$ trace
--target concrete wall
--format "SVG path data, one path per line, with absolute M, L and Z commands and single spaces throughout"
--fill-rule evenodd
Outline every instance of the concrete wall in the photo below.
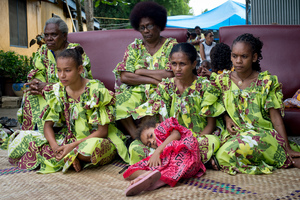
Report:
M 14 51 L 19 54 L 24 55 L 31 56 L 33 52 L 37 52 L 38 47 L 37 43 L 30 47 L 29 48 L 29 44 L 32 39 L 35 39 L 36 35 L 43 33 L 45 23 L 48 19 L 52 17 L 52 14 L 58 15 L 60 17 L 66 22 L 69 28 L 69 32 L 73 32 L 71 19 L 66 17 L 68 15 L 63 10 L 63 5 L 62 1 L 57 1 L 60 3 L 55 4 L 48 2 L 36 0 L 27 0 L 27 24 L 28 44 L 28 48 L 20 47 L 14 47 L 10 46 L 9 18 L 9 7 L 8 0 L 0 0 L 0 19 L 2 19 L 0 31 L 0 49 L 7 51 Z M 84 24 L 84 30 L 87 31 L 86 27 Z

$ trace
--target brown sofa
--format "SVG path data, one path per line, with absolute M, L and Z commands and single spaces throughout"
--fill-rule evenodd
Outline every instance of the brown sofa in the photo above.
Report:
M 221 27 L 219 33 L 220 41 L 230 45 L 237 36 L 244 33 L 251 33 L 261 38 L 264 43 L 262 53 L 264 58 L 261 62 L 262 70 L 268 70 L 273 74 L 277 75 L 280 81 L 283 85 L 283 89 L 284 99 L 292 97 L 296 90 L 300 88 L 300 60 L 299 56 L 300 48 L 300 26 L 272 25 L 250 25 L 246 26 L 239 26 Z M 112 71 L 115 67 L 123 58 L 126 47 L 137 38 L 141 38 L 141 34 L 135 30 L 129 29 L 124 30 L 117 30 L 99 31 L 72 33 L 69 34 L 68 38 L 70 42 L 80 43 L 91 60 L 93 77 L 102 81 L 109 90 L 114 90 L 114 75 Z M 289 135 L 296 135 L 300 136 L 300 109 L 285 109 L 284 122 Z M 178 42 L 186 42 L 187 29 L 171 29 L 167 29 L 161 33 L 163 36 L 176 38 Z
M 71 42 L 79 43 L 84 49 L 86 53 L 89 57 L 91 61 L 92 69 L 92 74 L 94 78 L 102 81 L 109 90 L 114 90 L 115 77 L 112 72 L 118 63 L 122 61 L 125 51 L 128 45 L 133 42 L 135 38 L 141 38 L 142 36 L 140 33 L 132 29 L 125 29 L 123 30 L 116 30 L 98 31 L 84 32 L 70 33 L 68 36 L 68 40 Z M 178 42 L 185 42 L 187 38 L 187 29 L 168 28 L 161 32 L 161 36 L 176 38 Z
M 250 33 L 262 40 L 264 44 L 262 51 L 263 58 L 261 62 L 262 71 L 267 70 L 273 75 L 277 75 L 279 80 L 282 84 L 282 88 L 284 99 L 291 98 L 300 87 L 300 25 L 245 25 L 243 26 L 235 26 L 221 27 L 219 31 L 220 42 L 222 42 L 231 45 L 234 39 L 239 35 L 246 33 Z M 288 135 L 300 136 L 300 109 L 295 108 L 291 109 L 285 109 L 284 121 Z

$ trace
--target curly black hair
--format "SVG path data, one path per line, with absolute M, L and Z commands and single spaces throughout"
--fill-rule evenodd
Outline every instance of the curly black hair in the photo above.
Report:
M 212 48 L 210 54 L 212 71 L 215 72 L 220 71 L 218 70 L 223 70 L 225 69 L 230 70 L 232 66 L 231 57 L 231 51 L 230 47 L 226 44 L 222 43 L 217 43 L 216 46 Z
M 76 46 L 76 47 L 68 49 L 66 49 L 59 54 L 57 58 L 63 57 L 64 58 L 71 58 L 76 62 L 77 66 L 77 67 L 83 64 L 82 57 L 82 55 L 84 52 L 83 48 L 80 46 Z
M 257 61 L 252 65 L 252 69 L 259 72 L 261 71 L 260 63 L 260 59 L 261 61 L 263 57 L 262 55 L 262 51 L 263 43 L 259 38 L 260 37 L 255 37 L 251 34 L 250 33 L 246 33 L 239 36 L 234 40 L 231 49 L 236 43 L 241 42 L 242 42 L 250 44 L 252 50 L 252 54 L 253 56 L 256 52 L 257 54 Z
M 139 24 L 141 19 L 144 18 L 149 18 L 153 20 L 155 25 L 157 25 L 161 30 L 162 31 L 165 29 L 167 20 L 167 13 L 166 9 L 162 6 L 155 2 L 149 1 L 145 1 L 147 2 L 140 2 L 135 5 L 131 12 L 130 17 L 130 22 L 132 26 L 135 30 L 139 31 Z
M 142 123 L 141 123 L 136 132 L 137 138 L 135 139 L 141 140 L 141 133 L 145 130 L 149 128 L 155 128 L 157 123 L 155 119 L 156 118 L 151 118 L 147 120 L 146 120 Z

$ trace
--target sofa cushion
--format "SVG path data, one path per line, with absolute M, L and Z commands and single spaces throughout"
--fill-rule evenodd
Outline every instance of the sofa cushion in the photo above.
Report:
M 284 112 L 285 114 L 283 118 L 284 123 L 286 128 L 286 131 L 289 136 L 300 136 L 300 109 L 298 108 L 286 108 Z

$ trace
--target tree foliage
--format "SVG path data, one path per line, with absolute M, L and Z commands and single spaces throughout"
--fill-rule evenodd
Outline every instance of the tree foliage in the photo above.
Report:
M 141 0 L 95 0 L 94 17 L 101 17 L 99 20 L 101 25 L 105 27 L 106 24 L 110 26 L 109 30 L 115 24 L 115 28 L 126 28 L 130 27 L 128 20 L 124 20 L 108 19 L 109 18 L 114 18 L 129 19 L 130 13 L 136 3 L 140 2 Z M 191 9 L 188 5 L 190 0 L 152 0 L 165 7 L 169 16 L 178 15 L 186 15 L 191 14 Z M 105 17 L 107 19 L 100 19 Z M 147 1 L 143 0 L 141 1 Z
M 208 10 L 207 7 L 203 12 L 202 10 L 202 14 L 209 11 Z

